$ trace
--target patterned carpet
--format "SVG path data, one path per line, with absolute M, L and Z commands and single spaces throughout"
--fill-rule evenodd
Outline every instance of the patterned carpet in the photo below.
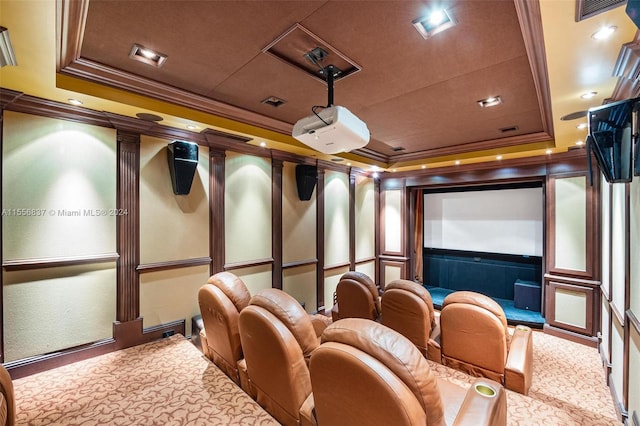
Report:
M 104 355 L 13 381 L 17 404 L 17 425 L 23 425 L 202 425 L 279 425 L 276 421 L 217 368 L 207 361 L 195 347 L 181 335 L 175 335 L 166 339 Z
M 25 425 L 278 425 L 275 421 L 219 370 L 206 360 L 192 343 L 177 334 L 167 339 L 108 354 L 13 381 L 17 402 L 17 425 Z M 617 420 L 598 353 L 595 349 L 538 332 L 534 332 L 534 377 L 529 397 L 508 390 L 508 425 L 582 425 L 622 425 Z M 438 364 L 429 362 L 438 376 L 468 388 L 473 378 Z
M 609 389 L 606 385 L 604 371 L 600 357 L 596 349 L 536 331 L 533 335 L 534 351 L 534 367 L 532 384 L 528 397 L 507 389 L 508 425 L 548 425 L 561 426 L 578 425 L 582 426 L 597 425 L 623 425 L 617 419 Z M 430 361 L 431 366 L 438 376 L 459 384 L 468 387 L 473 379 L 467 375 Z

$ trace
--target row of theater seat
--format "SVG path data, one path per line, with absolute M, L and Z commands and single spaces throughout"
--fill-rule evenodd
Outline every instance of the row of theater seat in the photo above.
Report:
M 477 377 L 485 377 L 499 382 L 509 389 L 527 395 L 531 385 L 533 364 L 532 330 L 525 326 L 516 326 L 511 334 L 503 309 L 493 299 L 478 293 L 467 291 L 459 291 L 446 296 L 439 313 L 435 311 L 429 292 L 420 284 L 406 280 L 391 281 L 382 292 L 367 275 L 357 272 L 350 272 L 342 276 L 337 286 L 332 315 L 334 321 L 345 318 L 363 318 L 379 322 L 405 336 L 429 359 Z
M 403 425 L 448 424 L 499 425 L 506 424 L 506 398 L 502 385 L 490 379 L 480 379 L 468 390 L 435 378 L 423 354 L 408 338 L 388 327 L 371 320 L 359 318 L 340 319 L 329 325 L 330 319 L 321 315 L 308 315 L 295 299 L 279 289 L 264 289 L 252 297 L 240 279 L 227 271 L 212 276 L 199 292 L 199 301 L 204 327 L 200 338 L 206 355 L 283 425 L 330 425 L 339 424 L 360 425 L 383 424 Z

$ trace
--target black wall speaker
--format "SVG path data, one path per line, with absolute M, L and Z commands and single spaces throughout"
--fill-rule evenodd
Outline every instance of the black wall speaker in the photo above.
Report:
M 198 163 L 198 146 L 196 143 L 176 140 L 168 144 L 168 160 L 171 178 L 174 194 L 179 195 L 184 195 L 189 194 Z
M 314 190 L 316 184 L 317 178 L 317 170 L 316 166 L 306 165 L 296 165 L 296 179 L 298 195 L 300 200 L 305 201 L 310 200 Z

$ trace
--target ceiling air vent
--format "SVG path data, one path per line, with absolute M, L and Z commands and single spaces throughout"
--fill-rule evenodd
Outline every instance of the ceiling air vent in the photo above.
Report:
M 503 133 L 511 132 L 516 131 L 518 130 L 518 126 L 511 126 L 507 127 L 501 128 L 499 130 Z
M 625 4 L 627 0 L 576 0 L 576 22 L 589 18 L 598 14 L 614 8 Z
M 401 152 L 406 150 L 406 148 L 402 147 L 391 147 L 392 151 L 397 152 Z
M 278 98 L 274 96 L 271 96 L 267 98 L 262 100 L 261 103 L 275 107 L 278 107 L 286 103 L 286 101 L 282 99 Z

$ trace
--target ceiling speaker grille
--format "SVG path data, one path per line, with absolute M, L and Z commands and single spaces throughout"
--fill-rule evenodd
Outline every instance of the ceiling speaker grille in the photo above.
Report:
M 616 7 L 620 6 L 626 3 L 626 0 L 576 0 L 576 22 L 583 20 Z

